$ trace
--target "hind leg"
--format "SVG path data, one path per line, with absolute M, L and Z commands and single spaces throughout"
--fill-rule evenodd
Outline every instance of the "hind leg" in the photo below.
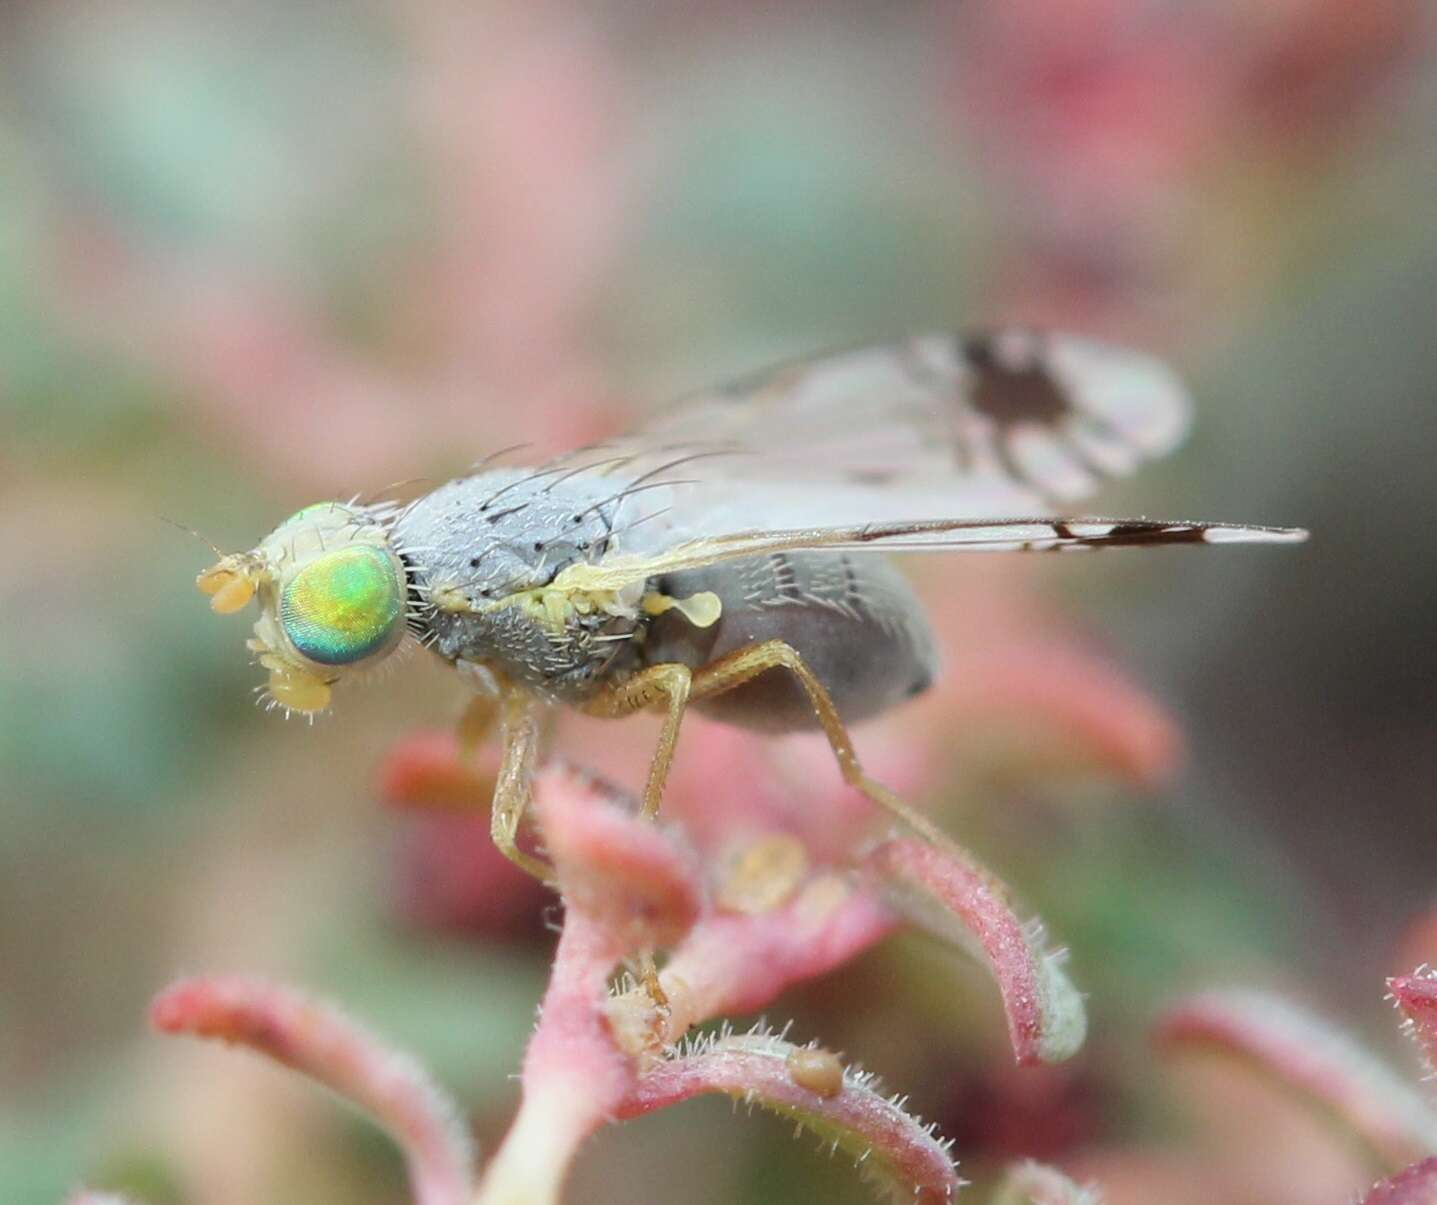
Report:
M 906 826 L 935 845 L 950 848 L 952 843 L 929 819 L 889 789 L 868 776 L 861 766 L 846 728 L 827 690 L 793 647 L 780 640 L 770 640 L 739 649 L 695 671 L 693 675 L 692 696 L 694 700 L 715 696 L 736 688 L 765 672 L 781 668 L 792 674 L 803 689 L 832 750 L 844 781 L 901 821 Z

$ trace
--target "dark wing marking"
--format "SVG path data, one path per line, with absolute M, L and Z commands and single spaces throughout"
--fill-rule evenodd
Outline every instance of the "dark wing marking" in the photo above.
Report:
M 1149 355 L 1079 336 L 1021 329 L 964 334 L 929 334 L 785 364 L 688 398 L 658 416 L 629 443 L 711 442 L 755 453 L 712 465 L 712 473 L 727 480 L 857 487 L 929 495 L 928 512 L 1009 513 L 1024 507 L 1038 509 L 1087 495 L 1107 478 L 1129 474 L 1145 461 L 1168 452 L 1186 433 L 1190 409 L 1186 392 L 1169 367 Z

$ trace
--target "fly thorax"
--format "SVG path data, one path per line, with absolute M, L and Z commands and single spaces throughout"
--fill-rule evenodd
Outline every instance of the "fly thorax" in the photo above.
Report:
M 571 588 L 560 579 L 566 569 L 593 563 L 611 551 L 615 538 L 616 483 L 599 478 L 556 483 L 531 470 L 499 470 L 448 483 L 415 503 L 395 522 L 392 540 L 408 571 L 421 616 L 421 638 L 444 659 L 490 665 L 501 673 L 559 699 L 581 698 L 634 655 L 630 647 L 647 623 L 642 582 L 614 590 Z

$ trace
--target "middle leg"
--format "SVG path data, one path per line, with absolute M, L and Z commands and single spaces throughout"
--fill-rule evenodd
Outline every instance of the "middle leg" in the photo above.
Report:
M 640 814 L 651 820 L 657 813 L 673 758 L 683 715 L 689 701 L 692 675 L 688 667 L 679 663 L 663 663 L 648 668 L 613 686 L 586 704 L 584 710 L 590 714 L 607 717 L 620 717 L 648 708 L 663 699 L 667 702 L 665 719 L 647 777 Z
M 667 700 L 665 719 L 647 777 L 640 813 L 646 820 L 656 817 L 673 758 L 683 715 L 689 700 L 692 676 L 688 667 L 679 663 L 662 663 L 648 668 L 609 689 L 585 705 L 587 713 L 612 718 L 624 716 Z M 655 1032 L 662 1032 L 673 1009 L 662 986 L 652 950 L 643 950 L 635 958 L 636 979 L 648 996 L 654 1011 Z

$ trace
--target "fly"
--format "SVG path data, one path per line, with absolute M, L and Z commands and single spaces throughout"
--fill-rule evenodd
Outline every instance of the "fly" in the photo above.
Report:
M 538 751 L 539 713 L 554 704 L 613 718 L 657 707 L 665 718 L 641 799 L 644 816 L 657 813 L 683 717 L 691 705 L 726 721 L 770 732 L 815 729 L 825 733 L 844 779 L 930 841 L 947 841 L 928 819 L 862 771 L 847 728 L 924 691 L 938 671 L 933 638 L 920 603 L 884 552 L 1090 551 L 1116 547 L 1304 540 L 1302 529 L 1142 519 L 1053 518 L 1103 483 L 1171 450 L 1186 433 L 1191 406 L 1172 370 L 1146 354 L 1073 335 L 1006 329 L 965 335 L 930 334 L 785 365 L 678 402 L 637 432 L 528 467 L 500 466 L 501 453 L 407 504 L 320 503 L 300 510 L 250 551 L 226 556 L 196 579 L 218 613 L 235 612 L 257 598 L 260 612 L 250 642 L 275 705 L 307 714 L 325 710 L 338 681 L 418 642 L 451 664 L 476 688 L 465 731 L 497 720 L 504 748 L 492 811 L 492 836 L 506 855 L 530 872 L 547 877 L 546 864 L 518 845 Z

